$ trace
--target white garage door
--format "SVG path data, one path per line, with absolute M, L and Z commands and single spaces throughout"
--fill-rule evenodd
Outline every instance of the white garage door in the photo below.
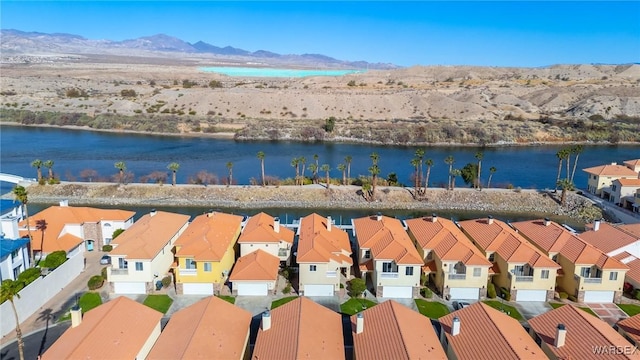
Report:
M 385 298 L 412 298 L 413 293 L 412 292 L 412 287 L 402 286 L 383 286 L 383 292 L 382 296 Z
M 234 286 L 237 286 L 237 294 L 241 296 L 266 296 L 268 291 L 267 287 L 267 283 L 234 283 Z
M 146 287 L 144 282 L 114 282 L 114 290 L 115 294 L 146 294 Z
M 453 300 L 479 300 L 479 288 L 450 288 L 450 298 Z
M 516 299 L 516 301 L 522 302 L 531 301 L 536 301 L 545 302 L 546 300 L 546 290 L 517 290 Z
M 583 302 L 588 303 L 609 303 L 613 302 L 614 295 L 614 291 L 585 291 L 584 299 Z
M 304 285 L 304 296 L 334 296 L 334 286 L 332 285 Z
M 213 283 L 183 283 L 183 295 L 214 295 L 213 287 Z

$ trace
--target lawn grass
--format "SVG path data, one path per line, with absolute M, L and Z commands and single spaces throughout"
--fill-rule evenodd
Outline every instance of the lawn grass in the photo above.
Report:
M 232 304 L 236 304 L 235 303 L 236 298 L 232 296 L 222 295 L 218 295 L 219 298 Z
M 618 307 L 624 311 L 627 315 L 632 316 L 636 315 L 640 313 L 640 307 L 639 305 L 629 304 L 619 304 Z
M 421 299 L 415 299 L 416 306 L 418 307 L 418 311 L 423 315 L 428 317 L 432 319 L 437 319 L 445 315 L 449 314 L 449 310 L 447 306 L 441 303 L 433 301 L 429 301 Z
M 287 297 L 283 298 L 273 301 L 271 305 L 271 309 L 274 309 L 289 302 L 294 300 L 298 298 L 298 296 L 290 296 L 292 297 Z
M 173 300 L 167 295 L 148 295 L 144 301 L 143 304 L 165 314 L 173 303 Z
M 365 299 L 360 299 L 352 298 L 340 305 L 341 313 L 349 315 L 353 315 L 364 310 L 372 307 L 378 304 L 373 301 Z
M 511 317 L 519 321 L 523 321 L 524 319 L 522 315 L 520 314 L 516 308 L 507 304 L 504 304 L 500 301 L 484 301 L 484 303 L 498 310 L 501 310 L 508 314 Z
M 82 295 L 78 300 L 78 303 L 81 309 L 83 314 L 96 307 L 102 304 L 102 300 L 99 294 L 100 293 L 88 292 Z M 59 318 L 58 322 L 66 321 L 71 319 L 71 315 L 68 311 L 65 315 Z
M 592 311 L 589 307 L 584 307 L 576 306 L 580 309 L 594 316 L 598 317 L 596 313 Z M 559 303 L 549 302 L 549 304 L 552 308 L 556 309 L 566 304 L 563 303 Z M 639 308 L 640 310 L 640 307 Z

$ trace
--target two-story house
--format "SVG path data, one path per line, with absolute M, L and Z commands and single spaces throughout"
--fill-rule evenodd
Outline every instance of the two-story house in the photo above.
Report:
M 6 238 L 11 238 L 15 239 L 20 237 L 18 224 L 23 218 L 23 208 L 21 203 L 17 201 L 10 200 L 4 199 L 0 199 L 0 234 L 4 234 Z
M 111 243 L 114 247 L 110 253 L 111 259 L 111 266 L 107 268 L 107 280 L 111 287 L 111 291 L 117 294 L 144 294 L 153 290 L 154 282 L 161 279 L 169 270 L 174 260 L 174 245 L 177 239 L 187 227 L 189 223 L 190 216 L 181 214 L 153 210 L 148 214 L 143 216 Z
M 229 278 L 232 284 L 232 292 L 234 295 L 247 296 L 267 296 L 269 292 L 275 291 L 280 265 L 280 261 L 276 256 L 259 249 L 239 258 L 236 262 Z
M 640 178 L 630 179 L 624 178 L 622 179 L 617 179 L 612 182 L 611 189 L 611 193 L 609 199 L 613 203 L 629 210 L 633 210 L 635 202 L 635 195 L 638 189 L 640 189 Z
M 599 196 L 608 200 L 611 193 L 611 186 L 613 181 L 617 179 L 631 179 L 638 178 L 638 172 L 635 171 L 627 166 L 619 165 L 615 162 L 610 164 L 587 168 L 582 170 L 588 174 L 587 188 L 588 192 Z
M 346 278 L 350 276 L 353 261 L 351 257 L 352 252 L 348 234 L 343 230 L 332 224 L 332 220 L 313 213 L 301 219 L 298 228 L 299 236 L 297 252 L 297 262 L 299 266 L 299 294 L 307 296 L 332 296 L 339 291 L 342 277 Z
M 568 294 L 576 297 L 581 302 L 608 302 L 619 301 L 621 295 L 625 277 L 628 267 L 615 258 L 608 256 L 600 250 L 584 241 L 577 236 L 560 225 L 548 219 L 517 222 L 511 225 L 539 248 L 546 256 L 562 266 L 562 275 L 557 277 L 557 286 Z
M 377 297 L 396 298 L 411 298 L 419 295 L 421 270 L 424 262 L 404 228 L 400 220 L 379 214 L 352 220 L 354 234 L 357 240 L 357 255 L 360 271 L 366 281 L 366 274 L 370 274 L 370 279 Z
M 176 260 L 175 272 L 177 293 L 188 295 L 209 295 L 218 294 L 228 277 L 235 260 L 235 246 L 241 230 L 242 217 L 218 212 L 208 212 L 208 213 L 197 216 L 180 236 L 175 243 L 176 250 L 175 254 Z
M 279 218 L 275 218 L 263 212 L 249 218 L 238 240 L 238 244 L 240 244 L 240 256 L 244 256 L 259 249 L 278 257 L 280 261 L 288 265 L 290 264 L 291 254 L 291 250 L 294 240 L 295 233 L 290 229 L 284 226 L 281 226 Z
M 520 301 L 548 301 L 554 298 L 557 271 L 561 267 L 549 258 L 508 225 L 490 216 L 488 218 L 463 221 L 459 223 L 463 231 L 487 258 L 491 262 L 497 265 L 493 267 L 496 274 L 492 276 L 492 281 L 499 295 L 502 287 L 511 294 L 511 300 Z
M 449 299 L 471 299 L 476 300 L 486 295 L 487 285 L 493 264 L 478 250 L 456 225 L 453 221 L 438 217 L 434 214 L 433 216 L 405 220 L 409 234 L 422 258 L 425 262 L 424 271 L 428 278 L 430 283 L 434 284 L 443 297 Z
M 30 267 L 29 247 L 28 247 L 30 242 L 28 238 L 12 239 L 5 238 L 4 235 L 0 234 L 0 282 L 7 279 L 16 280 L 19 274 Z

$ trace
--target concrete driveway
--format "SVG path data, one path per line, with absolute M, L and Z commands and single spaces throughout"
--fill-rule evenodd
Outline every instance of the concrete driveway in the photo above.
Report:
M 237 296 L 235 301 L 235 305 L 249 312 L 253 315 L 257 315 L 261 314 L 266 310 L 271 308 L 271 304 L 275 298 L 269 295 L 270 296 Z
M 587 303 L 583 305 L 587 306 L 597 314 L 599 318 L 611 325 L 616 324 L 619 320 L 627 318 L 628 316 L 625 312 L 620 309 L 616 304 L 610 303 Z
M 311 297 L 307 297 L 307 298 L 336 312 L 340 313 L 340 298 L 337 296 L 313 296 Z
M 515 307 L 522 316 L 527 320 L 547 312 L 553 309 L 548 303 L 544 302 L 531 302 L 525 301 L 527 302 L 509 302 L 508 304 Z
M 385 298 L 383 297 L 378 299 L 378 302 L 381 303 L 389 300 L 393 300 L 412 309 L 416 311 L 418 311 L 418 309 L 413 298 Z

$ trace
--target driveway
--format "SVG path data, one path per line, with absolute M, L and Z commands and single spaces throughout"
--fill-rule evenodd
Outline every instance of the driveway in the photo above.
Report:
M 253 315 L 257 315 L 262 314 L 266 310 L 271 309 L 271 303 L 276 299 L 272 296 L 237 296 L 235 301 L 235 305 L 249 312 Z
M 545 313 L 553 309 L 548 303 L 544 302 L 531 302 L 528 301 L 524 302 L 510 302 L 509 305 L 514 306 L 527 321 L 532 318 Z
M 381 303 L 389 300 L 393 300 L 412 309 L 416 311 L 418 311 L 418 309 L 413 298 L 385 298 L 383 297 L 378 299 L 378 302 Z
M 628 315 L 623 311 L 615 304 L 611 303 L 588 303 L 584 304 L 592 310 L 604 321 L 613 326 L 620 320 L 628 317 Z
M 307 298 L 336 312 L 340 313 L 340 298 L 337 296 L 311 296 Z

